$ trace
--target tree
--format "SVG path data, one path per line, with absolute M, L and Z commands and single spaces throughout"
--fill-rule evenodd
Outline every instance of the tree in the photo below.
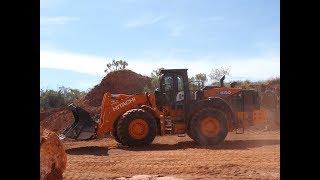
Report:
M 64 107 L 66 106 L 75 100 L 83 97 L 86 93 L 82 91 L 80 91 L 76 89 L 66 88 L 62 86 L 57 90 L 40 90 L 40 110 L 44 110 L 49 108 L 53 108 Z
M 55 108 L 64 106 L 66 103 L 65 99 L 62 93 L 58 91 L 50 90 L 44 90 L 46 91 L 42 91 L 40 98 L 40 109 L 42 110 L 50 108 Z
M 161 68 L 159 68 L 155 70 L 154 69 L 151 73 L 151 77 L 158 77 L 159 78 L 161 74 L 161 70 L 165 70 L 164 69 L 162 66 Z
M 198 88 L 203 88 L 206 81 L 207 81 L 207 77 L 205 73 L 198 73 L 200 74 L 196 74 L 195 77 L 195 81 L 197 82 Z
M 212 83 L 217 82 L 225 75 L 226 75 L 226 76 L 230 74 L 230 70 L 229 68 L 219 67 L 221 68 L 212 69 L 210 74 L 209 75 L 210 79 L 214 82 Z
M 85 94 L 86 93 L 77 89 L 67 88 L 63 86 L 61 87 L 59 87 L 59 91 L 57 92 L 60 92 L 63 96 L 65 100 L 66 103 L 71 103 L 73 100 L 78 99 L 84 97 Z
M 107 68 L 103 71 L 107 73 L 108 73 L 113 71 L 125 69 L 128 64 L 125 60 L 117 60 L 113 59 L 112 62 L 107 64 Z
M 242 89 L 249 89 L 251 87 L 252 83 L 250 80 L 246 80 L 244 81 L 240 81 L 240 85 Z
M 192 78 L 188 78 L 189 86 L 189 90 L 192 92 L 194 92 L 199 89 L 199 88 L 196 82 L 195 77 L 190 77 Z
M 160 67 L 162 68 L 159 68 L 155 70 L 154 69 L 151 73 L 151 77 L 150 75 L 151 79 L 151 89 L 148 90 L 152 92 L 155 90 L 155 89 L 159 87 L 159 79 L 161 74 L 160 72 L 165 68 Z

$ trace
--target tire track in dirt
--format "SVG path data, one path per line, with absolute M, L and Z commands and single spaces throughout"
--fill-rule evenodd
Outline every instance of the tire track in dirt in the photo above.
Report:
M 203 179 L 231 179 L 239 179 L 243 178 L 248 179 L 279 179 L 280 153 L 280 139 L 278 130 L 269 132 L 247 132 L 241 135 L 230 133 L 225 142 L 220 145 L 213 147 L 199 147 L 188 137 L 179 137 L 173 136 L 157 137 L 152 145 L 146 148 L 127 148 L 117 144 L 113 139 L 105 139 L 83 142 L 65 142 L 68 156 L 67 168 L 64 174 L 64 179 L 111 179 L 119 177 L 131 177 L 138 174 L 142 174 L 166 176 L 168 175 L 178 177 L 185 179 L 194 179 L 198 178 Z

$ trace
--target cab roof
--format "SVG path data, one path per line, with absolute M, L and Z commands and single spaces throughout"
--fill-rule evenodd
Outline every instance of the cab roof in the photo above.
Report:
M 164 69 L 160 71 L 161 74 L 170 73 L 187 73 L 187 70 L 189 69 Z

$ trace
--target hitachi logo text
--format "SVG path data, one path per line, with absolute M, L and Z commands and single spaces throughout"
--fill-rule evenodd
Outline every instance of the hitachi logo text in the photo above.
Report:
M 224 95 L 228 95 L 231 94 L 231 91 L 222 91 L 218 94 Z
M 133 97 L 129 99 L 124 102 L 123 102 L 116 106 L 112 108 L 114 112 L 115 111 L 116 111 L 125 106 L 127 106 L 127 105 L 136 101 L 134 97 Z

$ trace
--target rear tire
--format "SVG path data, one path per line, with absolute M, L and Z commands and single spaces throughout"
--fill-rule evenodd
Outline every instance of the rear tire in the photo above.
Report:
M 211 108 L 205 108 L 196 113 L 193 117 L 190 122 L 190 137 L 195 140 L 198 144 L 203 145 L 215 145 L 220 143 L 224 140 L 227 135 L 228 131 L 227 120 L 225 114 L 221 111 L 217 109 Z M 210 127 L 207 122 L 207 126 L 202 125 L 205 123 L 204 121 L 209 121 Z
M 127 146 L 134 147 L 141 146 L 145 146 L 151 144 L 154 139 L 156 135 L 156 131 L 157 127 L 155 118 L 149 113 L 144 110 L 140 109 L 134 109 L 125 113 L 120 119 L 117 125 L 117 135 L 121 144 Z M 139 123 L 143 125 L 141 134 L 134 135 L 135 132 L 132 132 L 132 127 L 130 131 L 130 128 L 136 121 L 139 127 Z

